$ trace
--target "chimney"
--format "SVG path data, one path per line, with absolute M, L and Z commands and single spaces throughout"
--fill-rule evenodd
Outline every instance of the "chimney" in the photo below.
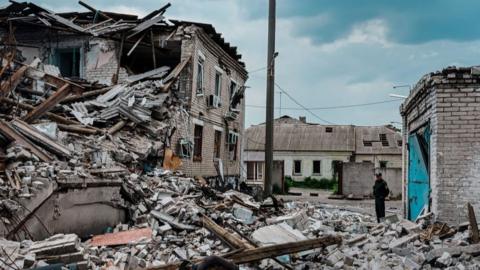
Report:
M 306 117 L 304 116 L 300 116 L 299 119 L 302 123 L 306 123 Z

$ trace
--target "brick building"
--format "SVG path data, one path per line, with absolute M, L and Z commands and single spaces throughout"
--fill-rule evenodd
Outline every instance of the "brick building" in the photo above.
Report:
M 54 13 L 32 3 L 14 4 L 7 8 L 11 14 L 24 12 L 25 5 L 64 26 L 61 31 L 48 25 L 34 24 L 30 21 L 16 20 L 14 38 L 18 50 L 25 59 L 24 64 L 29 64 L 38 57 L 45 66 L 59 72 L 62 77 L 111 85 L 124 83 L 128 77 L 164 68 L 179 71 L 178 79 L 172 87 L 175 97 L 183 100 L 185 113 L 177 115 L 176 129 L 167 145 L 182 161 L 183 165 L 179 168 L 189 176 L 216 177 L 220 171 L 226 176 L 240 176 L 241 136 L 244 128 L 244 107 L 243 98 L 247 73 L 237 49 L 225 41 L 212 25 L 193 22 L 166 20 L 162 16 L 168 5 L 142 18 L 132 15 L 101 11 Z M 2 29 L 4 36 L 8 36 L 8 29 Z M 160 113 L 169 113 L 167 109 Z M 215 165 L 220 164 L 220 170 Z
M 403 118 L 404 142 L 405 159 L 404 168 L 404 203 L 406 216 L 413 220 L 423 212 L 433 212 L 438 220 L 455 224 L 467 221 L 466 214 L 466 204 L 471 203 L 478 212 L 480 205 L 477 194 L 480 190 L 480 169 L 479 165 L 480 157 L 480 73 L 478 68 L 460 68 L 450 67 L 441 71 L 425 75 L 416 85 L 409 96 L 401 106 L 401 114 Z

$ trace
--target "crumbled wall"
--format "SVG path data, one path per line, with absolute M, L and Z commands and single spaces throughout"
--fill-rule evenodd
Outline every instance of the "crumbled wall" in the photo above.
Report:
M 431 209 L 436 215 L 438 220 L 456 224 L 467 221 L 466 203 L 471 202 L 478 213 L 480 206 L 478 196 L 480 189 L 480 133 L 480 76 L 471 74 L 470 68 L 457 69 L 449 68 L 425 78 L 418 84 L 413 93 L 406 102 L 402 110 L 404 121 L 406 139 L 408 135 L 418 127 L 429 121 L 432 133 L 430 151 L 430 167 Z M 405 161 L 406 168 L 405 175 L 408 175 L 408 157 Z M 406 158 L 408 156 L 408 149 L 405 145 Z

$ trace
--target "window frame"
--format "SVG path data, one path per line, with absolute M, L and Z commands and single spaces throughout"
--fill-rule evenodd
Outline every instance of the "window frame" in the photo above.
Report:
M 198 57 L 197 66 L 197 74 L 196 91 L 196 95 L 199 96 L 203 96 L 204 94 L 204 67 L 205 59 L 200 56 Z
M 221 154 L 222 138 L 222 131 L 215 129 L 214 132 L 214 149 L 213 157 L 219 159 L 221 158 Z
M 223 73 L 217 70 L 215 70 L 214 87 L 214 96 L 221 97 L 222 87 L 222 77 Z M 218 77 L 218 82 L 217 80 Z

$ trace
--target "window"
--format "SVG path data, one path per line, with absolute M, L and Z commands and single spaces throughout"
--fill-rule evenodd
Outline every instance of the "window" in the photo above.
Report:
M 230 96 L 229 99 L 231 100 L 233 97 L 235 93 L 237 88 L 237 84 L 232 80 L 230 83 L 230 87 L 229 92 Z
M 218 71 L 216 71 L 215 74 L 215 96 L 220 97 L 221 95 L 221 93 L 222 73 Z
M 258 180 L 262 180 L 263 178 L 263 164 L 262 162 L 258 162 L 256 163 L 257 173 L 257 178 Z
M 326 127 L 325 131 L 327 132 L 325 133 L 332 133 L 333 132 L 333 128 L 331 127 Z
M 203 87 L 204 81 L 204 60 L 200 57 L 198 58 L 197 69 L 197 77 L 196 94 L 199 95 L 203 95 L 204 91 L 204 85 Z
M 193 143 L 190 141 L 186 139 L 182 138 L 179 143 L 180 145 L 180 157 L 183 158 L 190 158 L 193 151 Z
M 382 146 L 386 147 L 390 146 L 389 145 L 386 134 L 379 134 L 379 137 L 382 144 Z
M 387 165 L 388 161 L 379 161 L 380 168 L 387 168 Z
M 314 160 L 313 163 L 313 167 L 312 174 L 316 175 L 320 175 L 321 173 L 321 161 L 319 160 Z
M 293 174 L 296 175 L 301 175 L 302 173 L 302 167 L 301 160 L 295 160 L 294 163 L 294 169 Z
M 398 146 L 401 147 L 402 147 L 403 142 L 401 141 L 403 140 L 398 140 L 397 143 Z
M 255 171 L 256 167 L 256 163 L 254 162 L 246 162 L 247 164 L 247 179 L 250 180 L 254 180 L 255 178 L 256 173 Z
M 222 132 L 218 130 L 215 130 L 214 139 L 214 158 L 220 158 L 221 148 L 221 142 Z
M 365 147 L 371 147 L 372 145 L 372 141 L 365 141 L 364 139 L 363 144 Z
M 194 132 L 194 146 L 193 161 L 202 161 L 202 151 L 203 131 L 203 126 L 199 125 L 195 125 Z
M 80 55 L 81 47 L 75 48 L 67 48 L 55 49 L 54 53 L 52 56 L 52 64 L 56 65 L 59 69 L 62 76 L 67 77 L 80 77 Z
M 230 160 L 237 160 L 237 156 L 238 140 L 238 133 L 233 132 L 229 132 L 228 138 L 228 142 L 229 154 Z

